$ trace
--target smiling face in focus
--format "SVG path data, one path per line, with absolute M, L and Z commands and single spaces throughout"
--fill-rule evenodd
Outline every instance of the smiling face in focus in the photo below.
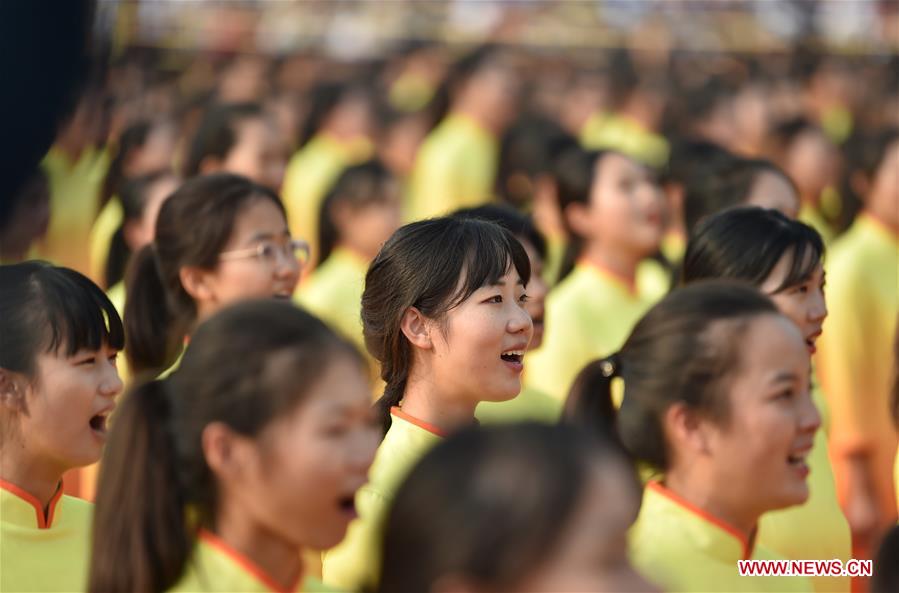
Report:
M 431 363 L 434 383 L 447 393 L 451 393 L 471 404 L 481 401 L 504 401 L 515 398 L 521 390 L 521 374 L 523 370 L 524 356 L 533 333 L 532 321 L 524 307 L 527 297 L 520 277 L 513 266 L 495 284 L 482 286 L 460 304 L 448 312 L 442 323 L 431 322 L 430 334 L 433 344 Z
M 755 520 L 765 512 L 803 503 L 810 495 L 806 479 L 810 471 L 806 459 L 811 450 L 815 433 L 820 425 L 820 417 L 810 395 L 810 362 L 804 341 L 793 323 L 781 315 L 766 314 L 750 319 L 740 337 L 738 370 L 725 389 L 729 398 L 729 412 L 725 421 L 699 420 L 707 426 L 704 459 L 711 467 L 709 480 L 718 502 L 732 516 Z
M 824 321 L 828 314 L 824 293 L 825 275 L 823 264 L 819 261 L 813 268 L 809 276 L 799 283 L 774 292 L 782 285 L 788 274 L 793 260 L 793 251 L 784 254 L 759 288 L 772 299 L 782 313 L 797 325 L 801 332 L 810 356 L 816 353 L 816 342 L 821 334 Z
M 29 457 L 48 474 L 56 472 L 60 475 L 67 470 L 92 464 L 99 460 L 106 440 L 108 417 L 115 407 L 115 399 L 124 389 L 116 368 L 117 351 L 104 345 L 97 351 L 82 349 L 70 357 L 66 356 L 64 346 L 55 352 L 37 354 L 35 376 L 26 389 L 24 403 L 27 408 L 17 415 L 16 433 Z

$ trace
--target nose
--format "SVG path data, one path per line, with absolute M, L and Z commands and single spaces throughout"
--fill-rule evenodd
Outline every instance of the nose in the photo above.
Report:
M 811 396 L 809 391 L 807 395 L 803 400 L 802 406 L 799 415 L 799 427 L 801 432 L 814 434 L 820 427 L 821 423 L 821 416 Z
M 107 362 L 99 387 L 100 394 L 106 397 L 115 397 L 123 391 L 123 383 L 115 366 L 111 363 Z
M 815 290 L 815 295 L 809 311 L 809 316 L 810 320 L 816 323 L 822 323 L 829 313 L 826 305 L 826 301 L 824 293 L 822 289 Z
M 507 331 L 510 333 L 525 333 L 529 341 L 533 331 L 533 323 L 530 316 L 521 305 L 516 305 L 507 324 Z
M 284 279 L 293 276 L 298 277 L 301 270 L 301 264 L 294 254 L 292 252 L 289 254 L 282 254 L 275 267 L 275 276 L 280 279 Z

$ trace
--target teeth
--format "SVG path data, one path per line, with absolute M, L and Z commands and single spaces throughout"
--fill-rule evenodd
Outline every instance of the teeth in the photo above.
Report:
M 511 351 L 506 351 L 501 354 L 508 356 L 509 355 L 517 356 L 521 356 L 525 355 L 523 350 L 509 350 Z

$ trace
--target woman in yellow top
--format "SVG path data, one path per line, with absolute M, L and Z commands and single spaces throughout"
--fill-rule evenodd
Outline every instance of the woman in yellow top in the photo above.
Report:
M 628 561 L 625 542 L 626 532 L 638 513 L 639 486 L 632 469 L 614 447 L 568 426 L 518 425 L 465 428 L 436 446 L 415 467 L 398 491 L 385 527 L 381 576 L 377 592 L 458 590 L 465 591 L 588 591 L 596 593 L 652 592 L 654 587 L 638 576 Z
M 810 356 L 815 354 L 817 341 L 828 313 L 824 293 L 824 244 L 819 234 L 812 227 L 788 218 L 776 211 L 757 208 L 737 208 L 715 215 L 699 225 L 688 245 L 680 282 L 688 284 L 705 279 L 723 278 L 746 281 L 768 295 L 783 314 L 793 321 L 803 334 Z M 808 461 L 810 472 L 808 501 L 804 504 L 768 514 L 761 520 L 757 541 L 788 559 L 839 559 L 845 562 L 851 557 L 852 545 L 849 526 L 837 499 L 835 483 L 827 448 L 827 433 L 830 416 L 826 402 L 820 390 L 812 386 L 812 398 L 822 417 L 823 430 L 817 432 Z M 850 583 L 847 578 L 817 577 L 812 579 L 816 591 L 848 591 Z
M 579 370 L 590 360 L 609 354 L 620 347 L 633 325 L 651 304 L 650 298 L 639 293 L 636 284 L 637 271 L 641 262 L 658 251 L 664 230 L 664 202 L 660 191 L 647 169 L 630 158 L 615 152 L 586 153 L 576 148 L 571 150 L 558 165 L 558 195 L 570 239 L 562 280 L 547 297 L 546 310 L 551 323 L 547 328 L 542 347 L 530 356 L 526 385 L 552 395 L 562 402 Z
M 809 497 L 807 459 L 821 421 L 809 392 L 810 359 L 800 330 L 768 298 L 749 286 L 714 281 L 695 284 L 672 292 L 641 319 L 619 352 L 598 362 L 603 372 L 593 389 L 580 391 L 581 398 L 566 405 L 566 416 L 605 433 L 612 424 L 623 446 L 634 458 L 662 475 L 646 485 L 640 512 L 629 538 L 631 560 L 642 574 L 668 591 L 810 591 L 812 583 L 801 577 L 743 577 L 738 572 L 738 560 L 780 558 L 759 543 L 759 523 L 766 512 L 804 503 Z M 617 377 L 623 381 L 623 399 L 617 418 L 611 403 L 612 382 Z
M 483 46 L 464 57 L 453 66 L 446 83 L 450 98 L 450 109 L 447 115 L 427 137 L 420 148 L 412 174 L 409 201 L 405 214 L 406 220 L 413 221 L 447 214 L 460 208 L 482 205 L 492 199 L 499 154 L 499 139 L 514 112 L 514 107 L 519 85 L 511 58 L 495 46 Z
M 392 175 L 379 161 L 370 161 L 350 167 L 343 172 L 322 204 L 318 226 L 321 263 L 307 280 L 302 282 L 296 293 L 297 302 L 319 317 L 364 351 L 360 306 L 366 271 L 381 247 L 400 226 L 401 209 L 399 189 Z
M 253 298 L 291 299 L 308 252 L 306 245 L 291 238 L 284 209 L 278 196 L 270 190 L 243 177 L 225 173 L 195 177 L 187 181 L 164 202 L 157 218 L 153 242 L 135 254 L 128 277 L 125 310 L 128 364 L 133 375 L 148 371 L 157 374 L 170 367 L 178 359 L 185 339 L 199 322 L 230 303 Z
M 532 321 L 522 306 L 531 271 L 526 252 L 508 231 L 490 222 L 445 217 L 409 224 L 399 229 L 382 249 L 368 270 L 362 301 L 363 330 L 369 353 L 380 363 L 385 392 L 376 405 L 386 432 L 369 474 L 369 481 L 355 499 L 360 518 L 351 525 L 343 544 L 323 554 L 323 578 L 326 583 L 353 591 L 375 584 L 379 574 L 381 525 L 402 479 L 415 462 L 446 433 L 475 421 L 475 409 L 481 401 L 507 401 L 520 393 L 524 354 L 532 334 Z
M 353 496 L 365 478 L 380 436 L 370 400 L 364 365 L 358 352 L 314 317 L 288 303 L 258 300 L 228 307 L 204 323 L 194 335 L 178 370 L 166 379 L 146 382 L 130 392 L 115 420 L 98 490 L 88 591 L 199 592 L 231 593 L 321 591 L 322 584 L 303 573 L 302 550 L 327 548 L 341 541 L 354 514 Z
M 99 460 L 106 440 L 107 419 L 123 386 L 116 371 L 116 355 L 125 342 L 120 316 L 100 289 L 79 272 L 38 262 L 0 266 L 0 331 L 4 344 L 0 351 L 0 473 L 0 591 L 82 591 L 86 590 L 92 504 L 63 494 L 62 475 L 68 470 L 89 465 Z
M 893 370 L 892 352 L 899 313 L 899 130 L 884 130 L 864 144 L 864 174 L 858 180 L 865 185 L 863 210 L 846 233 L 834 242 L 827 261 L 829 315 L 819 347 L 817 371 L 832 411 L 830 446 L 839 495 L 858 547 L 870 551 L 885 529 L 896 522 L 896 498 L 891 473 L 899 439 L 889 413 L 889 396 Z
M 298 144 L 299 148 L 287 165 L 282 192 L 292 234 L 308 238 L 311 243 L 311 264 L 322 261 L 317 244 L 319 215 L 322 202 L 335 181 L 346 167 L 364 162 L 372 156 L 373 149 L 372 136 L 374 125 L 370 92 L 361 82 L 347 83 L 323 83 L 313 90 L 308 115 Z

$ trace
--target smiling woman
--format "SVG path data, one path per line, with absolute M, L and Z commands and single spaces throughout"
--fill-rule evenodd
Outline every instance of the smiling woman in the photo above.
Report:
M 116 369 L 116 356 L 124 342 L 122 323 L 112 304 L 97 286 L 76 271 L 35 262 L 0 267 L 0 334 L 4 343 L 0 351 L 0 560 L 0 591 L 80 591 L 86 586 L 91 504 L 62 494 L 62 476 L 65 471 L 98 462 L 106 440 L 106 421 L 115 406 L 114 400 L 123 388 Z M 55 570 L 45 570 L 49 562 Z
M 303 243 L 291 240 L 282 203 L 274 192 L 243 177 L 221 173 L 190 179 L 170 197 L 161 208 L 156 222 L 155 241 L 137 254 L 127 279 L 128 295 L 125 314 L 129 364 L 133 373 L 150 370 L 158 373 L 171 365 L 182 350 L 184 337 L 190 334 L 195 325 L 228 304 L 247 299 L 263 297 L 290 298 L 298 280 L 302 264 L 309 255 Z

